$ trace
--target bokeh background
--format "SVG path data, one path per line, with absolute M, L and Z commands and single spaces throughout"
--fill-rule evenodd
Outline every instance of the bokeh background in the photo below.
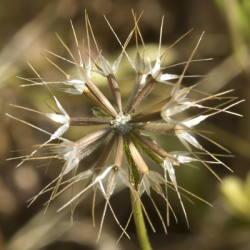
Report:
M 38 53 L 44 53 L 67 72 L 74 74 L 75 69 L 70 64 L 48 54 L 44 48 L 69 59 L 68 54 L 55 36 L 56 31 L 76 56 L 77 52 L 69 20 L 72 20 L 80 41 L 85 38 L 84 11 L 87 10 L 96 38 L 104 56 L 114 61 L 121 49 L 103 17 L 104 13 L 122 42 L 124 42 L 133 27 L 132 9 L 139 14 L 145 10 L 139 24 L 145 43 L 149 45 L 149 51 L 154 51 L 158 43 L 161 18 L 165 16 L 162 42 L 164 46 L 170 45 L 190 29 L 195 29 L 171 50 L 168 60 L 168 65 L 186 61 L 203 30 L 205 34 L 194 58 L 215 58 L 211 61 L 193 63 L 188 70 L 187 74 L 209 75 L 214 76 L 201 86 L 201 90 L 212 94 L 229 89 L 236 89 L 231 95 L 247 100 L 232 110 L 241 114 L 243 118 L 222 114 L 207 120 L 200 128 L 213 131 L 210 137 L 230 150 L 235 157 L 222 159 L 234 172 L 233 174 L 222 166 L 212 167 L 222 180 L 223 185 L 202 165 L 197 169 L 181 166 L 176 170 L 179 184 L 213 204 L 212 208 L 195 199 L 195 205 L 185 202 L 191 228 L 187 228 L 181 207 L 175 195 L 171 194 L 170 199 L 179 219 L 179 224 L 175 223 L 172 217 L 168 235 L 164 234 L 161 223 L 147 197 L 142 197 L 157 230 L 156 234 L 148 227 L 148 233 L 153 249 L 192 249 L 215 250 L 231 249 L 244 250 L 250 249 L 250 174 L 249 170 L 250 148 L 250 97 L 250 53 L 250 0 L 219 0 L 215 1 L 183 0 L 136 0 L 81 0 L 39 1 L 21 0 L 0 1 L 0 114 L 1 118 L 0 131 L 0 250 L 73 249 L 139 249 L 135 227 L 132 220 L 127 230 L 132 240 L 124 237 L 116 244 L 121 232 L 110 212 L 107 212 L 100 241 L 96 243 L 104 202 L 103 196 L 97 196 L 96 214 L 97 224 L 93 228 L 91 216 L 92 192 L 87 193 L 79 204 L 75 212 L 73 226 L 70 225 L 70 207 L 57 214 L 56 210 L 70 198 L 70 192 L 56 199 L 45 214 L 43 205 L 48 198 L 49 194 L 40 197 L 31 207 L 27 208 L 27 201 L 57 176 L 61 165 L 57 164 L 47 167 L 46 162 L 34 161 L 27 162 L 19 168 L 15 168 L 19 161 L 6 161 L 7 158 L 16 157 L 27 154 L 32 150 L 32 146 L 43 142 L 48 139 L 46 135 L 26 125 L 5 116 L 6 112 L 51 132 L 55 131 L 57 125 L 47 120 L 43 116 L 9 106 L 10 103 L 27 107 L 44 112 L 51 112 L 50 107 L 54 105 L 51 93 L 44 87 L 19 88 L 24 82 L 15 76 L 31 78 L 36 76 L 25 61 L 29 61 L 44 79 L 62 79 L 63 75 Z M 84 96 L 72 97 L 52 87 L 53 91 L 69 114 L 76 116 L 91 115 L 91 105 Z M 111 203 L 121 223 L 125 225 L 131 211 L 129 192 L 121 186 L 112 197 Z M 133 73 L 125 59 L 117 76 L 125 103 L 133 78 Z M 66 136 L 74 140 L 89 132 L 91 127 L 70 129 Z M 172 151 L 177 149 L 171 139 L 161 137 L 159 143 Z M 201 144 L 212 153 L 223 153 L 217 147 L 202 139 Z M 150 102 L 165 95 L 162 87 L 156 89 L 148 100 Z M 99 88 L 108 95 L 107 81 L 96 79 Z M 165 214 L 164 200 L 153 194 L 160 211 Z M 81 164 L 81 168 L 88 168 L 96 157 L 95 153 Z M 130 53 L 135 51 L 135 42 L 134 37 L 127 48 Z M 181 73 L 183 65 L 170 69 L 170 73 Z M 92 54 L 94 58 L 98 54 L 92 45 Z M 196 82 L 200 79 L 191 79 L 184 84 Z

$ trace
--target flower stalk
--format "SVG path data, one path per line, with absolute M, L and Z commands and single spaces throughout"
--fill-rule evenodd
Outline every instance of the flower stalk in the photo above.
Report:
M 136 198 L 132 192 L 131 194 L 131 204 L 134 206 L 133 211 L 133 215 L 136 227 L 138 239 L 142 250 L 152 250 L 147 233 L 147 231 L 144 219 L 142 208 L 140 203 Z

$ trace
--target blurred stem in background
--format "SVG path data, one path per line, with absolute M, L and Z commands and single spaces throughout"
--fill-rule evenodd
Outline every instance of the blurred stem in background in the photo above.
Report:
M 246 99 L 245 108 L 243 112 L 245 115 L 244 119 L 241 123 L 240 130 L 244 139 L 249 138 L 249 134 L 247 134 L 248 128 L 250 124 L 249 108 L 250 74 L 250 31 L 249 27 L 250 21 L 250 0 L 215 0 L 218 7 L 223 14 L 228 25 L 231 38 L 232 47 L 236 62 L 242 69 L 244 73 L 245 81 L 246 85 L 242 88 Z M 221 190 L 225 207 L 228 210 L 235 216 L 249 222 L 250 220 L 250 171 L 248 174 L 245 183 L 239 178 L 234 176 L 229 176 L 223 179 L 223 183 L 221 186 Z M 236 141 L 241 139 L 239 138 L 235 140 L 238 149 L 234 150 L 239 152 L 247 157 L 247 153 L 249 156 L 249 147 L 242 146 L 247 142 L 243 141 L 239 143 Z M 238 166 L 242 166 L 239 162 Z M 247 151 L 243 150 L 247 148 Z M 228 136 L 226 136 L 227 140 Z
M 243 69 L 249 78 L 249 62 L 250 57 L 249 53 L 250 35 L 249 22 L 250 24 L 250 0 L 244 0 L 240 1 L 238 0 L 215 0 L 218 7 L 224 15 L 228 25 L 231 37 L 233 51 L 237 61 Z
M 245 140 L 250 138 L 249 128 L 250 126 L 250 115 L 249 111 L 250 101 L 250 31 L 249 27 L 250 19 L 250 0 L 215 0 L 216 5 L 220 10 L 224 17 L 227 24 L 229 30 L 231 43 L 233 54 L 235 58 L 236 64 L 238 64 L 242 71 L 241 77 L 237 87 L 241 91 L 241 95 L 245 100 L 245 104 L 242 108 L 242 114 L 244 114 L 244 119 L 242 119 L 236 129 L 239 131 L 238 136 Z M 241 161 L 234 162 L 241 168 L 236 171 L 243 173 L 245 173 L 244 169 L 248 169 L 248 163 Z M 235 152 L 241 153 L 244 149 L 243 145 L 239 145 L 238 149 Z

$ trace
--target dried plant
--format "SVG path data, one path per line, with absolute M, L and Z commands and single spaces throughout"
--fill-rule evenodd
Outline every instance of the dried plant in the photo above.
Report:
M 44 85 L 50 90 L 60 113 L 43 113 L 26 108 L 14 105 L 16 107 L 39 113 L 62 125 L 52 134 L 31 124 L 7 114 L 13 118 L 48 134 L 50 138 L 29 155 L 24 156 L 19 166 L 26 161 L 36 159 L 55 159 L 64 163 L 57 178 L 50 183 L 31 200 L 31 204 L 41 195 L 46 192 L 52 192 L 46 206 L 68 188 L 72 187 L 79 182 L 85 181 L 85 188 L 71 198 L 59 211 L 72 204 L 72 214 L 82 195 L 90 188 L 94 188 L 94 200 L 98 188 L 104 196 L 106 202 L 101 222 L 98 240 L 100 236 L 107 207 L 109 207 L 123 234 L 127 235 L 126 228 L 128 224 L 124 227 L 120 224 L 110 204 L 110 197 L 114 193 L 117 181 L 121 181 L 130 190 L 132 199 L 132 212 L 128 222 L 130 221 L 133 211 L 141 244 L 143 249 L 151 249 L 145 234 L 145 227 L 142 214 L 142 210 L 154 232 L 154 227 L 141 200 L 141 196 L 145 193 L 150 199 L 158 214 L 166 234 L 170 211 L 175 215 L 168 198 L 168 189 L 174 190 L 177 194 L 188 224 L 187 215 L 181 198 L 187 194 L 203 200 L 177 185 L 175 166 L 196 162 L 200 162 L 218 178 L 219 178 L 207 164 L 220 164 L 228 168 L 218 157 L 224 155 L 215 155 L 206 150 L 194 136 L 198 136 L 208 140 L 229 153 L 229 151 L 205 136 L 203 132 L 194 128 L 198 124 L 209 117 L 223 112 L 235 115 L 239 115 L 227 109 L 239 103 L 236 98 L 226 96 L 231 90 L 212 95 L 201 92 L 195 88 L 205 80 L 186 88 L 182 84 L 184 77 L 199 77 L 197 76 L 187 76 L 186 71 L 191 62 L 203 60 L 193 60 L 194 53 L 197 49 L 203 35 L 203 33 L 187 61 L 181 75 L 166 74 L 166 60 L 170 49 L 186 35 L 179 39 L 165 51 L 161 54 L 161 40 L 163 25 L 163 18 L 160 31 L 159 48 L 154 62 L 150 60 L 138 24 L 140 18 L 133 13 L 135 24 L 124 45 L 120 41 L 107 20 L 107 22 L 122 47 L 122 52 L 112 66 L 103 56 L 98 46 L 87 14 L 86 15 L 87 50 L 80 47 L 72 23 L 71 23 L 79 55 L 79 62 L 58 35 L 59 40 L 71 56 L 70 60 L 61 57 L 51 52 L 50 53 L 75 65 L 79 74 L 78 78 L 68 74 L 44 55 L 42 56 L 64 74 L 65 80 L 54 82 L 45 81 L 30 64 L 30 66 L 40 80 L 25 79 L 31 83 L 21 86 L 31 86 Z M 93 110 L 94 117 L 70 117 L 49 88 L 50 84 L 62 84 L 68 87 L 61 90 L 72 95 L 86 95 L 96 106 Z M 117 80 L 115 75 L 120 65 L 123 55 L 125 55 L 135 72 L 135 78 L 133 88 L 127 101 L 122 99 Z M 144 101 L 157 84 L 164 84 L 171 87 L 171 95 L 141 112 L 136 112 L 137 107 Z M 158 145 L 154 139 L 149 136 L 147 132 L 177 137 L 187 151 L 178 151 L 174 147 L 172 152 L 168 152 Z M 102 124 L 107 126 L 76 141 L 71 141 L 62 136 L 70 126 L 93 126 Z M 94 83 L 91 77 L 92 71 L 106 78 L 114 100 L 115 108 Z M 106 141 L 106 145 L 95 164 L 86 171 L 78 172 L 79 163 L 90 154 L 94 154 L 97 148 Z M 167 221 L 166 225 L 151 195 L 151 188 L 165 200 L 167 209 Z M 134 61 L 128 56 L 126 49 L 132 35 L 135 35 L 137 52 Z M 159 172 L 153 171 L 142 156 L 142 152 L 154 161 L 159 167 Z M 202 110 L 195 115 L 184 119 L 179 114 L 191 108 Z M 90 51 L 90 33 L 94 41 L 98 54 L 98 58 L 92 58 Z M 52 154 L 42 157 L 35 157 L 36 152 L 45 147 L 49 149 Z M 203 104 L 210 100 L 216 100 L 221 102 L 216 107 L 210 107 Z M 107 164 L 113 150 L 114 156 L 111 166 Z M 199 98 L 194 99 L 189 96 L 194 91 Z M 201 155 L 206 155 L 212 159 L 206 161 L 202 159 Z M 73 172 L 73 177 L 66 179 L 66 174 Z M 138 45 L 139 40 L 143 48 L 141 53 Z M 123 164 L 124 155 L 127 160 L 127 164 Z M 124 102 L 128 103 L 126 108 L 122 107 Z

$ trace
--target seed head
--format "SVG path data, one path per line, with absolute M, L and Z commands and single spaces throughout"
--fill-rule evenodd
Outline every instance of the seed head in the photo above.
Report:
M 98 46 L 87 13 L 86 15 L 87 51 L 79 46 L 72 22 L 71 23 L 79 55 L 79 61 L 57 34 L 59 40 L 69 53 L 71 59 L 61 58 L 74 64 L 78 72 L 78 77 L 69 75 L 62 69 L 45 56 L 43 57 L 61 71 L 65 79 L 56 83 L 43 80 L 37 72 L 31 67 L 40 81 L 24 79 L 32 83 L 23 86 L 30 86 L 43 85 L 48 88 L 52 84 L 61 84 L 60 90 L 73 95 L 84 94 L 97 107 L 93 108 L 93 117 L 71 117 L 51 91 L 56 104 L 61 114 L 55 113 L 39 113 L 63 125 L 52 134 L 24 121 L 9 115 L 8 116 L 27 124 L 49 135 L 49 139 L 29 155 L 24 157 L 20 165 L 27 160 L 38 159 L 49 159 L 53 158 L 64 162 L 57 178 L 49 184 L 31 200 L 31 204 L 43 193 L 51 191 L 51 195 L 47 205 L 65 190 L 79 182 L 85 181 L 85 187 L 58 210 L 60 211 L 72 203 L 77 204 L 82 195 L 90 188 L 94 188 L 94 194 L 100 190 L 106 201 L 101 224 L 100 233 L 107 207 L 109 207 L 123 233 L 127 232 L 120 224 L 110 204 L 110 197 L 114 193 L 117 181 L 121 181 L 131 192 L 135 198 L 135 202 L 132 207 L 138 202 L 142 205 L 145 215 L 154 231 L 153 225 L 141 200 L 141 196 L 145 193 L 149 196 L 162 222 L 164 230 L 167 231 L 165 223 L 158 209 L 151 196 L 151 189 L 158 193 L 166 202 L 167 212 L 167 225 L 169 225 L 169 209 L 175 215 L 168 198 L 168 189 L 174 189 L 179 199 L 188 224 L 187 216 L 182 199 L 182 195 L 179 190 L 202 200 L 184 189 L 178 186 L 175 171 L 176 166 L 193 162 L 200 162 L 206 167 L 217 177 L 207 164 L 221 164 L 227 167 L 217 156 L 207 151 L 196 138 L 197 135 L 207 139 L 218 146 L 224 148 L 211 140 L 193 127 L 209 117 L 223 112 L 235 115 L 239 115 L 227 110 L 240 102 L 234 102 L 235 98 L 224 96 L 231 91 L 210 95 L 199 91 L 194 88 L 202 82 L 189 87 L 182 87 L 184 77 L 196 77 L 186 75 L 187 68 L 193 61 L 193 57 L 201 41 L 202 35 L 187 61 L 181 75 L 173 75 L 165 72 L 167 55 L 172 46 L 162 53 L 161 48 L 161 41 L 163 25 L 163 18 L 160 33 L 159 48 L 154 61 L 150 60 L 138 25 L 139 19 L 134 15 L 135 25 L 124 44 L 121 43 L 109 23 L 110 27 L 121 46 L 122 52 L 112 66 L 102 54 Z M 135 72 L 135 78 L 133 87 L 127 101 L 127 106 L 123 107 L 122 96 L 119 89 L 119 82 L 115 77 L 124 53 Z M 171 94 L 163 99 L 156 101 L 154 105 L 137 113 L 137 108 L 150 94 L 155 86 L 160 84 L 168 84 L 172 89 Z M 146 133 L 148 132 L 170 136 L 176 136 L 186 149 L 186 151 L 179 151 L 174 147 L 172 152 L 168 152 Z M 95 126 L 101 124 L 106 127 L 95 131 L 75 141 L 64 138 L 64 134 L 70 126 Z M 106 78 L 113 98 L 113 102 L 108 99 L 95 84 L 92 78 L 92 71 Z M 94 165 L 82 172 L 79 165 L 82 160 L 91 154 L 95 154 L 96 149 L 105 142 L 106 145 Z M 137 51 L 134 60 L 129 57 L 126 51 L 126 47 L 135 34 Z M 204 111 L 183 120 L 178 119 L 176 115 L 198 107 Z M 89 33 L 91 34 L 98 53 L 97 60 L 91 57 Z M 35 157 L 36 152 L 43 147 L 49 147 L 51 155 L 43 157 Z M 144 155 L 152 159 L 159 167 L 159 171 L 152 171 L 152 167 L 145 162 Z M 210 100 L 218 100 L 222 102 L 215 107 L 208 107 L 203 104 Z M 201 97 L 194 99 L 189 97 L 190 92 L 194 92 Z M 199 158 L 203 154 L 209 156 L 212 160 L 206 161 Z M 114 157 L 111 165 L 106 165 L 111 155 L 114 150 Z M 143 46 L 143 54 L 139 49 L 139 40 Z M 73 172 L 73 177 L 66 178 L 69 172 Z M 55 140 L 59 140 L 60 144 L 51 144 Z M 30 111 L 38 112 L 27 108 L 23 108 Z M 124 154 L 127 162 L 123 162 Z M 49 51 L 54 56 L 61 57 Z M 176 43 L 184 37 L 183 35 Z M 62 189 L 61 184 L 65 184 Z

